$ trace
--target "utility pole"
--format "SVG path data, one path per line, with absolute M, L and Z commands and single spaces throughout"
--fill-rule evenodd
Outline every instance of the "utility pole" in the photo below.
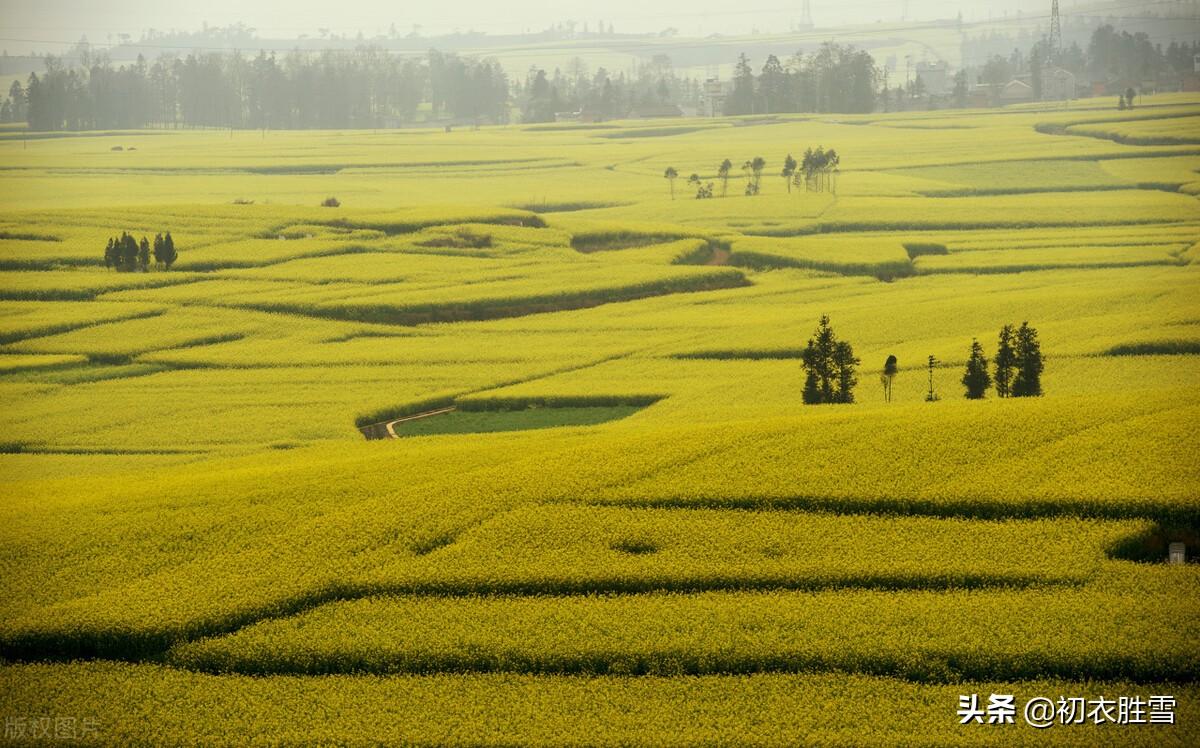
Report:
M 1053 64 L 1058 64 L 1061 58 L 1062 46 L 1062 37 L 1059 7 L 1059 0 L 1052 0 L 1051 24 L 1050 29 L 1050 52 Z

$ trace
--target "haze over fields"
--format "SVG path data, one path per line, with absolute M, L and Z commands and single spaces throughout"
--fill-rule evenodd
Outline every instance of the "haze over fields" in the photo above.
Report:
M 839 4 L 858 30 L 777 32 L 795 8 L 619 5 L 586 33 L 518 2 L 499 20 L 536 33 L 498 38 L 390 29 L 392 5 L 347 3 L 324 34 L 300 30 L 329 18 L 328 7 L 210 4 L 196 12 L 130 2 L 91 6 L 49 3 L 4 13 L 5 34 L 63 33 L 62 56 L 0 55 L 9 84 L 0 91 L 0 703 L 5 745 L 846 746 L 1200 746 L 1200 458 L 1200 36 L 1179 2 L 1162 15 L 1067 16 L 1060 38 L 1043 23 L 898 22 L 877 35 L 865 21 L 903 6 Z M 493 6 L 450 4 L 454 17 L 487 23 Z M 106 39 L 74 45 L 75 22 Z M 944 13 L 914 0 L 908 15 Z

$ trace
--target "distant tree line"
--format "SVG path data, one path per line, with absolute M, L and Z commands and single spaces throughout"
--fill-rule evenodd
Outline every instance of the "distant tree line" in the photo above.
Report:
M 1024 321 L 1019 328 L 1009 324 L 1001 328 L 994 363 L 994 376 L 989 371 L 989 362 L 977 338 L 972 341 L 962 382 L 968 399 L 982 399 L 993 384 L 999 397 L 1037 397 L 1043 394 L 1041 376 L 1045 367 L 1037 330 Z M 823 315 L 801 355 L 805 378 L 802 401 L 806 404 L 834 404 L 854 402 L 853 390 L 858 381 L 856 370 L 860 362 L 849 343 L 838 339 L 831 327 L 829 316 Z M 885 402 L 891 402 L 894 379 L 899 374 L 898 357 L 889 354 L 880 375 Z M 930 382 L 926 401 L 939 401 L 934 386 L 933 373 L 938 361 L 932 356 L 928 358 Z
M 689 77 L 676 75 L 669 57 L 661 54 L 653 57 L 649 63 L 639 64 L 629 76 L 624 72 L 612 73 L 602 66 L 591 72 L 580 57 L 569 60 L 565 70 L 557 68 L 550 72 L 538 67 L 531 67 L 524 82 L 514 85 L 514 94 L 523 122 L 553 122 L 561 112 L 594 121 L 622 118 L 631 115 L 657 116 L 678 114 L 674 107 L 681 105 L 697 106 L 701 94 L 699 81 Z
M 376 49 L 366 48 L 351 52 L 291 53 L 282 59 L 265 52 L 252 58 L 236 53 L 162 57 L 151 65 L 139 56 L 138 62 L 114 68 L 105 58 L 87 59 L 82 67 L 65 66 L 55 58 L 47 58 L 44 74 L 31 74 L 25 87 L 14 81 L 5 103 L 10 121 L 25 119 L 32 130 L 75 130 L 133 128 L 149 126 L 295 129 L 316 128 L 365 128 L 395 126 L 412 120 L 421 104 L 429 103 L 432 116 L 471 121 L 507 122 L 510 83 L 499 63 L 432 51 L 420 58 L 394 56 Z
M 736 65 L 732 90 L 725 100 L 724 114 L 731 115 L 816 112 L 862 113 L 874 111 L 881 73 L 868 52 L 826 41 L 817 51 L 807 54 L 798 51 L 785 66 L 774 54 L 768 56 L 759 74 L 755 75 L 746 54 L 741 55 Z
M 1165 47 L 1154 43 L 1146 33 L 1118 32 L 1111 24 L 1095 28 L 1085 50 L 1076 42 L 1057 52 L 1051 48 L 1048 39 L 1038 39 L 1026 51 L 1015 47 L 1009 55 L 993 54 L 985 63 L 974 70 L 976 80 L 997 90 L 1018 75 L 1027 75 L 1034 96 L 1040 98 L 1043 94 L 1046 71 L 1053 67 L 1062 67 L 1083 80 L 1088 79 L 1099 82 L 1112 81 L 1131 89 L 1129 84 L 1153 81 L 1164 75 L 1180 75 L 1194 70 L 1194 56 L 1200 53 L 1200 42 L 1172 42 Z M 965 106 L 967 73 L 963 70 L 961 83 L 956 79 L 955 96 L 960 106 Z M 1122 98 L 1132 105 L 1128 92 L 1123 90 Z
M 121 272 L 149 272 L 152 257 L 155 266 L 169 271 L 178 256 L 171 233 L 156 235 L 152 243 L 144 236 L 139 241 L 125 231 L 119 236 L 108 240 L 104 254 L 105 267 Z

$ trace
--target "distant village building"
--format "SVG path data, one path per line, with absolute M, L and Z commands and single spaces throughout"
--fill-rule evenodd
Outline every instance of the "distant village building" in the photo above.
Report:
M 1032 86 L 1020 80 L 1014 79 L 1002 87 L 998 95 L 999 104 L 1009 104 L 1030 102 L 1035 100 L 1034 94 Z
M 1058 67 L 1052 67 L 1042 71 L 1042 99 L 1046 101 L 1062 101 L 1074 99 L 1076 95 L 1076 76 L 1068 70 Z
M 950 79 L 948 75 L 948 65 L 944 60 L 935 62 L 918 62 L 916 66 L 916 77 L 921 80 L 926 93 L 932 96 L 941 96 L 948 92 Z
M 725 101 L 729 93 L 728 85 L 716 78 L 709 78 L 704 82 L 702 90 L 701 112 L 707 117 L 718 117 L 723 115 L 724 111 Z

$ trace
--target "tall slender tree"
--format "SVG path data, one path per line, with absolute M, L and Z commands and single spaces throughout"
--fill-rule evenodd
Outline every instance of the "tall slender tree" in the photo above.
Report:
M 889 355 L 886 360 L 881 375 L 881 381 L 884 390 L 885 402 L 891 402 L 892 396 L 892 388 L 894 379 L 898 372 L 898 361 L 896 355 Z
M 791 193 L 792 178 L 797 170 L 797 162 L 789 152 L 785 158 L 781 175 L 784 179 L 787 186 L 788 193 Z
M 728 184 L 733 163 L 727 158 L 720 164 L 718 171 L 718 177 L 720 178 L 722 185 L 721 196 L 724 197 L 727 195 Z
M 164 236 L 163 245 L 163 260 L 165 267 L 169 270 L 178 257 L 174 242 L 169 230 Z
M 1017 365 L 1013 325 L 1004 325 L 1000 331 L 997 351 L 994 361 L 994 379 L 997 395 L 1002 398 L 1008 398 L 1012 393 L 1012 387 L 1015 369 Z
M 849 404 L 854 402 L 853 389 L 857 383 L 856 366 L 862 362 L 854 355 L 851 345 L 845 341 L 838 341 L 835 346 L 833 360 L 833 366 L 836 373 L 836 389 L 833 401 L 837 403 Z
M 981 345 L 977 339 L 973 339 L 962 383 L 966 388 L 966 398 L 971 399 L 982 399 L 991 383 L 991 378 L 988 371 L 988 363 Z
M 143 236 L 138 246 L 137 261 L 137 270 L 143 272 L 147 272 L 149 267 L 151 249 L 150 244 L 147 238 Z
M 1015 335 L 1016 372 L 1012 385 L 1012 397 L 1034 397 L 1042 395 L 1041 376 L 1044 368 L 1044 364 L 1036 329 L 1030 326 L 1027 322 L 1023 322 Z
M 673 166 L 669 166 L 664 172 L 664 178 L 668 180 L 671 198 L 673 201 L 675 198 L 675 182 L 678 177 L 678 172 Z

